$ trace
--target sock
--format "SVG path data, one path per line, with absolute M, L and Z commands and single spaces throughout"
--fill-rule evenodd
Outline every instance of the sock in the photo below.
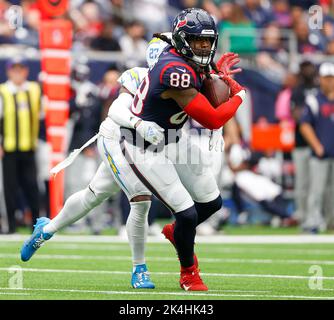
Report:
M 197 226 L 206 220 L 213 214 L 220 210 L 222 206 L 222 199 L 220 195 L 217 198 L 212 201 L 205 203 L 201 203 L 195 202 L 195 207 L 198 214 L 198 217 Z
M 98 197 L 88 188 L 85 189 L 77 192 L 70 196 L 66 201 L 62 209 L 55 218 L 51 220 L 49 224 L 43 227 L 43 232 L 50 233 L 54 233 L 65 227 L 70 225 L 78 220 L 87 214 L 94 208 L 100 204 L 109 197 L 106 193 Z
M 149 210 L 151 205 L 151 201 L 143 201 L 139 202 L 130 202 L 130 212 L 126 224 L 126 228 L 129 242 L 132 254 L 133 266 L 145 264 L 145 248 L 147 235 L 148 225 L 147 218 Z
M 182 267 L 191 267 L 194 263 L 193 255 L 194 253 L 194 241 L 196 232 L 197 220 L 197 214 L 196 210 L 194 206 L 193 206 L 181 212 L 175 213 L 175 219 L 174 238 L 178 254 L 180 261 Z

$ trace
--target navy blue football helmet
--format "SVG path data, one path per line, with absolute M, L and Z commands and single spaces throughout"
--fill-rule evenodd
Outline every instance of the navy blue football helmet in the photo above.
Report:
M 216 26 L 214 21 L 210 14 L 204 10 L 196 8 L 190 8 L 182 11 L 175 17 L 172 27 L 172 44 L 181 55 L 191 60 L 198 65 L 204 67 L 209 65 L 213 59 L 217 48 L 218 35 Z M 193 50 L 190 45 L 191 40 L 201 39 L 199 38 L 208 38 L 211 43 L 211 50 Z

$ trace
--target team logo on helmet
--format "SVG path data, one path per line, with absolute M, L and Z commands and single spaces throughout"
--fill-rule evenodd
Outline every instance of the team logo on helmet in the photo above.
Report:
M 186 25 L 187 24 L 187 20 L 185 16 L 183 19 L 178 21 L 176 26 L 175 29 L 176 30 Z

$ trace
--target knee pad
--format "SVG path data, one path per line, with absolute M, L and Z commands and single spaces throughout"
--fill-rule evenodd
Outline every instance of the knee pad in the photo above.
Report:
M 212 214 L 220 210 L 223 204 L 221 196 L 219 195 L 217 198 L 209 202 L 203 203 L 195 202 L 195 207 L 198 213 L 200 213 L 204 212 L 211 215 Z

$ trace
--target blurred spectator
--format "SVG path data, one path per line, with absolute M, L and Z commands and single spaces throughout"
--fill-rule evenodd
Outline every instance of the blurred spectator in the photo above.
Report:
M 134 19 L 142 23 L 145 27 L 147 34 L 147 40 L 150 40 L 153 36 L 154 33 L 159 32 L 169 31 L 170 25 L 168 19 L 168 14 L 167 10 L 168 4 L 168 0 L 128 0 L 128 9 Z
M 41 103 L 41 91 L 38 83 L 27 81 L 29 69 L 25 60 L 20 57 L 15 57 L 7 62 L 7 73 L 8 81 L 0 85 L 0 91 L 1 95 L 0 112 L 1 124 L 0 133 L 1 137 L 0 156 L 2 159 L 4 191 L 8 223 L 8 232 L 13 234 L 16 230 L 15 210 L 17 209 L 17 203 L 16 199 L 18 190 L 21 187 L 32 214 L 31 228 L 39 216 L 39 193 L 37 179 L 37 172 L 35 155 L 40 129 L 40 119 L 42 118 Z
M 124 19 L 126 15 L 127 12 L 126 9 L 124 5 L 124 0 L 110 0 L 111 6 L 112 17 L 116 24 L 118 24 L 123 25 Z
M 228 51 L 237 52 L 240 54 L 251 53 L 255 53 L 257 49 L 256 46 L 256 30 L 254 25 L 245 15 L 241 6 L 236 4 L 234 4 L 232 9 L 233 15 L 230 16 L 229 19 L 221 21 L 218 27 L 218 29 L 220 36 L 220 49 L 223 51 Z M 229 45 L 230 46 L 222 48 L 226 39 L 228 39 Z
M 229 20 L 233 14 L 233 1 L 223 1 L 219 7 L 220 11 L 219 17 L 220 15 L 220 20 Z
M 310 178 L 309 187 L 310 187 L 307 205 L 307 212 L 306 221 L 304 225 L 305 231 L 316 233 L 327 229 L 328 220 L 332 219 L 334 214 L 333 198 L 334 190 L 334 90 L 334 64 L 326 62 L 321 65 L 319 70 L 320 82 L 320 91 L 313 95 L 309 95 L 306 99 L 306 106 L 301 121 L 301 133 L 312 148 L 312 158 L 310 164 Z M 330 206 L 325 207 L 325 198 L 326 194 L 330 195 Z
M 301 7 L 297 6 L 293 6 L 292 8 L 291 6 L 291 14 L 292 22 L 292 26 L 296 25 L 294 24 L 296 23 L 302 19 L 306 19 L 306 15 L 307 16 Z
M 72 72 L 72 82 L 71 84 L 74 95 L 70 101 L 71 113 L 71 118 L 74 122 L 74 126 L 70 146 L 70 150 L 78 148 L 82 145 L 98 131 L 101 117 L 101 110 L 100 101 L 98 97 L 98 89 L 96 85 L 89 81 L 89 77 L 90 69 L 88 65 L 84 64 L 74 64 Z
M 214 17 L 215 21 L 217 21 L 225 19 L 225 18 L 223 15 L 223 11 L 224 11 L 226 7 L 225 4 L 229 5 L 230 3 L 231 5 L 232 0 L 203 0 L 202 7 L 202 8 L 208 12 Z
M 277 97 L 280 91 L 281 91 L 282 85 L 272 81 L 267 77 L 260 72 L 256 70 L 248 69 L 244 68 L 243 71 L 235 76 L 236 80 L 246 87 L 251 93 L 251 103 L 252 123 L 260 122 L 263 121 L 271 123 L 276 123 L 277 121 L 275 113 L 275 105 Z
M 261 28 L 265 27 L 274 20 L 274 18 L 273 14 L 269 9 L 265 9 L 261 4 L 261 0 L 245 0 L 243 8 L 245 13 L 246 17 L 252 21 L 257 28 Z
M 285 78 L 283 83 L 283 87 L 277 98 L 275 106 L 275 110 L 276 118 L 281 122 L 287 122 L 291 124 L 293 123 L 293 119 L 291 113 L 291 99 L 292 93 L 294 89 L 297 85 L 298 81 L 297 75 L 293 73 L 288 73 Z
M 300 122 L 307 96 L 311 94 L 316 94 L 318 86 L 317 79 L 317 69 L 315 65 L 308 61 L 300 63 L 298 78 L 298 86 L 293 90 L 291 98 L 291 114 L 295 123 L 295 148 L 292 153 L 295 170 L 294 199 L 296 210 L 296 215 L 300 222 L 302 227 L 303 227 L 306 218 L 308 193 L 310 184 L 309 169 L 309 164 L 311 157 L 311 151 L 308 144 L 300 133 Z
M 15 42 L 17 43 L 26 45 L 32 47 L 38 47 L 39 43 L 39 36 L 40 24 L 42 16 L 36 1 L 30 0 L 22 0 L 21 5 L 23 13 L 23 26 L 16 29 L 15 32 Z
M 8 22 L 8 11 L 7 11 L 10 6 L 10 5 L 9 1 L 1 0 L 0 3 L 0 43 L 11 43 L 12 41 L 12 37 L 14 33 L 14 31 L 10 26 Z
M 103 27 L 102 11 L 97 3 L 93 2 L 84 2 L 78 9 L 74 9 L 70 11 L 70 15 L 72 20 L 74 24 L 74 40 L 75 42 L 79 41 L 84 47 L 89 47 L 91 40 L 101 35 Z
M 295 23 L 293 27 L 297 40 L 298 53 L 303 54 L 307 54 L 314 53 L 321 50 L 320 49 L 317 39 L 313 38 L 311 38 L 307 21 L 303 18 L 302 18 L 295 22 Z
M 126 58 L 126 68 L 132 68 L 136 66 L 146 66 L 146 51 L 148 43 L 144 38 L 145 33 L 145 29 L 142 23 L 137 21 L 133 21 L 128 24 L 126 28 L 126 35 L 122 36 L 119 42 L 123 53 Z
M 324 11 L 324 14 L 329 16 L 334 17 L 334 4 L 332 0 L 320 0 L 319 2 L 322 7 Z
M 326 55 L 330 56 L 334 55 L 334 40 L 332 40 L 328 42 L 327 45 L 325 53 Z
M 311 31 L 311 33 L 310 37 L 313 41 L 320 49 L 321 51 L 325 52 L 330 41 L 334 40 L 334 19 L 329 17 L 325 17 L 323 23 L 323 27 L 320 29 L 315 29 Z
M 290 6 L 293 7 L 299 7 L 303 10 L 307 10 L 312 6 L 318 4 L 318 0 L 289 0 Z
M 105 24 L 102 31 L 100 35 L 92 39 L 91 43 L 90 44 L 91 48 L 95 50 L 108 51 L 121 51 L 121 48 L 119 44 L 117 39 L 115 39 L 113 33 L 114 29 L 114 25 L 111 21 L 106 23 Z
M 257 161 L 256 157 L 252 156 L 249 150 L 243 148 L 239 145 L 234 144 L 229 151 L 228 156 L 228 164 L 234 174 L 234 182 L 232 188 L 232 198 L 234 201 L 238 211 L 242 218 L 246 215 L 246 207 L 243 198 L 246 195 L 253 201 L 257 203 L 262 209 L 271 214 L 279 217 L 283 220 L 281 225 L 289 226 L 296 225 L 296 220 L 292 218 L 286 203 L 283 198 L 283 191 L 281 186 L 274 182 L 269 178 L 261 174 L 254 172 L 253 168 Z
M 272 3 L 272 9 L 275 22 L 277 23 L 279 27 L 283 28 L 287 28 L 291 27 L 292 23 L 292 19 L 290 11 L 290 7 L 288 1 L 289 0 L 274 0 Z
M 109 108 L 112 103 L 118 96 L 119 91 L 121 87 L 121 84 L 117 81 L 120 76 L 120 72 L 115 68 L 109 68 L 104 75 L 102 83 L 99 86 L 99 96 L 101 100 L 102 104 L 102 116 L 101 120 L 106 118 L 105 117 L 107 116 Z
M 286 75 L 289 61 L 289 57 L 287 51 L 283 47 L 282 40 L 282 36 L 280 30 L 276 25 L 270 25 L 264 29 L 262 43 L 259 50 L 260 52 L 256 55 L 256 59 L 257 65 L 262 73 L 273 81 L 280 83 L 282 83 Z
M 79 148 L 95 134 L 98 132 L 101 119 L 101 105 L 98 93 L 98 89 L 96 85 L 89 81 L 90 68 L 85 64 L 76 63 L 73 67 L 72 76 L 72 86 L 73 96 L 70 102 L 72 130 L 70 134 L 71 139 L 69 149 L 71 151 Z M 94 145 L 90 145 L 80 153 L 76 160 L 75 165 L 68 167 L 65 172 L 66 179 L 65 182 L 65 198 L 87 186 L 98 168 L 98 164 Z M 74 228 L 84 228 L 89 227 L 93 233 L 99 233 L 100 227 L 97 223 L 100 217 L 95 214 L 100 211 L 96 208 L 83 220 L 76 223 Z M 90 215 L 95 213 L 94 219 L 90 220 Z

